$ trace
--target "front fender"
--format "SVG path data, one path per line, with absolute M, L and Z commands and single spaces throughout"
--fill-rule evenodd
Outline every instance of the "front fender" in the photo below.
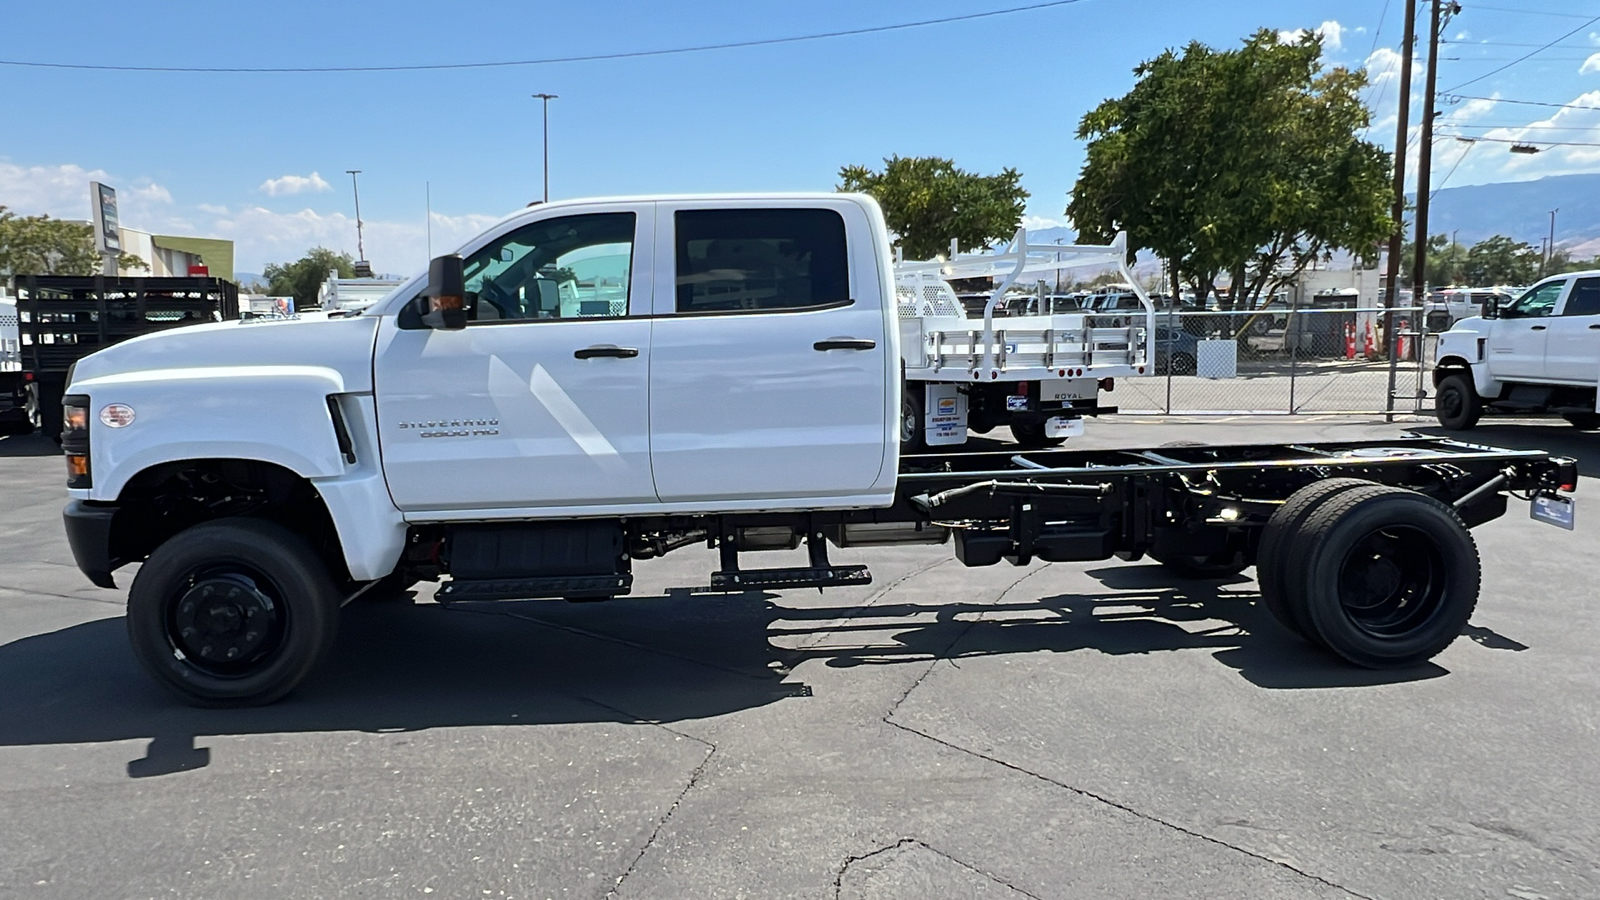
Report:
M 157 464 L 190 459 L 248 459 L 274 463 L 312 480 L 343 475 L 347 464 L 339 448 L 327 397 L 345 393 L 344 380 L 336 369 L 313 366 L 245 366 L 144 371 L 75 380 L 67 392 L 89 395 L 92 486 L 81 496 L 85 499 L 112 501 L 135 474 Z M 99 412 L 113 402 L 132 408 L 135 419 L 123 428 L 112 428 L 99 421 Z

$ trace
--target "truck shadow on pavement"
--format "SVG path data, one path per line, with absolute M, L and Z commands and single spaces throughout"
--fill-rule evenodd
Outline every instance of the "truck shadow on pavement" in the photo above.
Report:
M 1111 656 L 1203 649 L 1254 684 L 1271 689 L 1358 687 L 1427 679 L 1447 674 L 1433 663 L 1403 671 L 1358 670 L 1282 631 L 1256 603 L 1255 591 L 1211 582 L 1176 582 L 1156 566 L 1116 566 L 1088 571 L 1109 590 L 993 603 L 889 603 L 864 606 L 784 606 L 772 594 L 708 595 L 685 591 L 592 604 L 535 601 L 441 605 L 430 603 L 352 604 L 343 611 L 339 642 L 331 660 L 290 697 L 272 707 L 206 711 L 183 705 L 160 689 L 135 664 L 120 616 L 94 621 L 0 645 L 0 746 L 150 739 L 146 755 L 128 764 L 130 777 L 170 774 L 207 766 L 209 750 L 194 746 L 197 736 L 353 730 L 387 732 L 458 726 L 670 722 L 721 715 L 811 694 L 790 675 L 801 662 L 818 659 L 833 667 L 911 663 L 1020 653 L 1096 651 Z
M 1497 421 L 1490 417 L 1469 432 L 1449 431 L 1437 426 L 1426 426 L 1413 429 L 1419 434 L 1511 449 L 1548 451 L 1553 455 L 1565 456 L 1577 459 L 1580 474 L 1587 477 L 1600 477 L 1600 433 L 1582 432 L 1559 419 L 1511 421 Z
M 1093 651 L 1112 656 L 1211 649 L 1213 657 L 1259 687 L 1270 689 L 1311 689 L 1363 687 L 1432 679 L 1449 673 L 1434 662 L 1395 671 L 1360 669 L 1284 630 L 1259 603 L 1251 580 L 1240 576 L 1225 582 L 1179 580 L 1156 566 L 1114 566 L 1085 572 L 1114 590 L 1089 594 L 1060 594 L 1026 602 L 873 606 L 868 615 L 875 618 L 898 615 L 938 614 L 941 623 L 894 633 L 894 646 L 875 645 L 821 652 L 833 666 L 899 662 L 908 659 L 959 659 L 1018 653 Z M 842 629 L 883 630 L 885 625 L 844 625 Z M 1222 591 L 1228 585 L 1248 585 L 1244 590 Z M 951 623 L 960 624 L 959 634 L 952 634 Z

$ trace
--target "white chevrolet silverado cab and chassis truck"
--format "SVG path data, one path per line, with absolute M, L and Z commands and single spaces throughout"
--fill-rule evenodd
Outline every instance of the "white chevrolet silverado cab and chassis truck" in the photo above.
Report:
M 1547 278 L 1504 305 L 1486 304 L 1483 316 L 1464 318 L 1440 336 L 1433 378 L 1436 389 L 1436 414 L 1442 426 L 1453 431 L 1471 429 L 1485 412 L 1518 414 L 1555 413 L 1583 430 L 1600 429 L 1600 399 L 1596 396 L 1600 377 L 1600 271 L 1582 271 Z
M 137 561 L 125 617 L 135 654 L 156 679 L 193 704 L 260 705 L 285 695 L 331 653 L 341 605 L 438 579 L 438 602 L 611 598 L 629 593 L 633 565 L 693 544 L 720 551 L 709 588 L 732 592 L 869 583 L 867 567 L 830 563 L 829 547 L 949 542 L 964 565 L 1154 557 L 1180 577 L 1209 577 L 1255 566 L 1264 603 L 1286 629 L 1363 667 L 1407 666 L 1437 654 L 1461 632 L 1478 598 L 1480 562 L 1467 528 L 1501 515 L 1516 491 L 1543 517 L 1570 527 L 1576 463 L 1537 451 L 1507 451 L 1436 439 L 1086 451 L 1050 449 L 901 454 L 902 374 L 891 242 L 876 202 L 856 194 L 590 199 L 541 205 L 513 214 L 357 315 L 205 324 L 132 339 L 77 361 L 64 402 L 68 538 L 78 565 L 94 584 L 114 588 L 113 571 Z M 805 553 L 779 567 L 748 567 L 754 553 Z

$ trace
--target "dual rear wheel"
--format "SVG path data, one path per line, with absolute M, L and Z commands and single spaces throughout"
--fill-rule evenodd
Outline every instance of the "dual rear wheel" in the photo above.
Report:
M 1449 506 L 1418 492 L 1352 479 L 1328 479 L 1299 489 L 1274 514 L 1262 533 L 1257 556 L 1257 574 L 1263 604 L 1286 629 L 1356 664 L 1371 668 L 1399 668 L 1420 664 L 1442 651 L 1463 631 L 1475 607 L 1480 587 L 1480 561 L 1474 542 L 1464 523 Z

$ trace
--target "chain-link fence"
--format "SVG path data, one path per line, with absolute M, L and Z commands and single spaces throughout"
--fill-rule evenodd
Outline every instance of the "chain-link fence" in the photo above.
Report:
M 1418 307 L 1392 309 L 1397 346 L 1392 365 L 1385 335 L 1385 309 L 1373 307 L 1293 308 L 1271 305 L 1247 312 L 1162 311 L 1157 313 L 1154 377 L 1119 379 L 1111 399 L 1124 413 L 1193 415 L 1426 412 L 1431 390 L 1430 370 L 1438 331 L 1448 327 L 1448 321 L 1429 321 Z M 1091 316 L 1091 325 L 1119 326 L 1130 321 L 1126 315 Z

